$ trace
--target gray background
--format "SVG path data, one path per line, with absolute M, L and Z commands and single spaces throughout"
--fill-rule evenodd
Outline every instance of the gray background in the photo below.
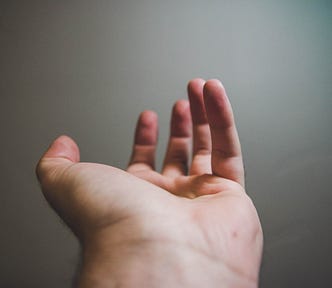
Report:
M 97 1 L 0 1 L 0 149 L 1 153 L 0 172 L 0 287 L 69 287 L 77 263 L 78 245 L 74 237 L 47 205 L 40 192 L 34 173 L 34 167 L 40 155 L 55 137 L 64 133 L 72 136 L 80 146 L 83 160 L 105 163 L 124 168 L 129 157 L 136 118 L 143 109 L 153 109 L 158 112 L 160 119 L 160 144 L 157 158 L 161 161 L 167 138 L 170 109 L 175 100 L 186 97 L 186 82 L 194 77 L 220 78 L 227 89 L 235 112 L 246 164 L 248 193 L 253 199 L 260 214 L 265 234 L 264 256 L 261 274 L 261 287 L 329 287 L 332 264 L 331 173 L 331 101 L 332 1 Z

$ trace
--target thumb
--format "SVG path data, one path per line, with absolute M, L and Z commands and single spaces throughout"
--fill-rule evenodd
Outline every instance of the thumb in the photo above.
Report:
M 46 188 L 54 185 L 57 177 L 60 174 L 67 168 L 73 164 L 79 162 L 80 155 L 78 146 L 70 137 L 63 135 L 54 140 L 52 143 L 39 161 L 36 168 L 36 174 L 39 181 L 42 187 Z

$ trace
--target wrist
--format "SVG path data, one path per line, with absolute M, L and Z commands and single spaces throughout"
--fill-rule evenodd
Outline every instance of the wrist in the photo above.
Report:
M 100 239 L 97 241 L 93 241 L 85 245 L 83 249 L 83 264 L 79 279 L 79 288 L 92 287 L 101 288 L 108 287 L 156 287 L 160 288 L 167 287 L 223 287 L 246 288 L 257 287 L 257 279 L 250 279 L 230 268 L 221 261 L 212 258 L 199 251 L 178 243 L 166 241 L 138 241 L 134 240 L 130 241 L 107 244 L 107 239 Z

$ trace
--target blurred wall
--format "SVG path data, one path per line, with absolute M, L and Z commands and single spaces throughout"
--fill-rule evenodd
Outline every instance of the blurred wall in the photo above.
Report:
M 160 143 L 157 160 L 161 161 L 168 134 L 168 124 L 171 106 L 175 100 L 186 97 L 186 84 L 192 77 L 218 78 L 223 81 L 232 102 L 242 143 L 246 167 L 248 193 L 253 198 L 261 218 L 265 234 L 264 256 L 261 274 L 261 287 L 328 287 L 332 262 L 331 165 L 332 129 L 331 39 L 332 9 L 331 1 L 151 1 L 67 1 L 33 0 L 29 1 L 1 0 L 0 5 L 0 128 L 1 133 L 0 190 L 0 287 L 69 287 L 77 262 L 78 244 L 70 232 L 48 206 L 43 198 L 34 175 L 34 167 L 41 154 L 55 137 L 64 133 L 73 137 L 80 145 L 83 160 L 105 163 L 125 168 L 130 152 L 136 117 L 143 109 L 152 109 L 158 112 L 160 120 Z

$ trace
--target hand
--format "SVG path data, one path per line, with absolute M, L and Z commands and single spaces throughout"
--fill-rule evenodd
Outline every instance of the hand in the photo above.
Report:
M 37 167 L 37 173 L 45 197 L 56 211 L 71 228 L 82 244 L 83 264 L 79 282 L 79 287 L 175 287 L 257 287 L 262 247 L 262 230 L 255 208 L 244 189 L 244 173 L 240 145 L 231 107 L 222 84 L 217 80 L 193 79 L 188 85 L 189 102 L 182 99 L 175 104 L 172 113 L 170 137 L 161 175 L 153 169 L 157 139 L 157 115 L 151 111 L 144 111 L 138 120 L 133 151 L 127 172 L 107 165 L 79 162 L 79 150 L 75 142 L 68 137 L 62 136 L 55 140 L 41 159 Z M 191 142 L 193 147 L 192 164 L 188 167 Z

